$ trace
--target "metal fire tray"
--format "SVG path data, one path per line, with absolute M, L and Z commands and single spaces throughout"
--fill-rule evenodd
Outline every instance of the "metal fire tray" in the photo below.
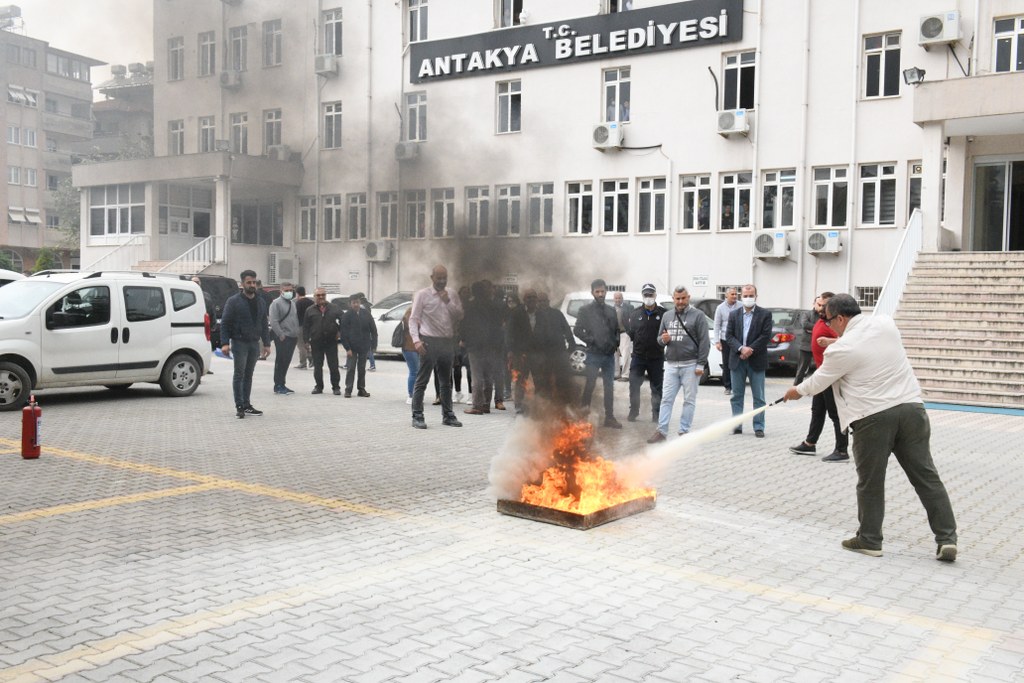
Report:
M 654 509 L 657 499 L 653 496 L 645 496 L 587 514 L 582 514 L 544 507 L 518 501 L 503 499 L 497 500 L 497 509 L 499 513 L 531 520 L 548 523 L 581 530 L 585 530 L 635 514 Z

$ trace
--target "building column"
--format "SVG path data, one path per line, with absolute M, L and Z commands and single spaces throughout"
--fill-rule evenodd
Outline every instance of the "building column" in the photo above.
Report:
M 970 205 L 974 190 L 972 183 L 973 174 L 968 166 L 968 142 L 966 136 L 950 137 L 946 155 L 946 184 L 944 220 L 944 232 L 950 249 L 970 250 L 970 227 L 974 218 L 965 216 L 965 207 Z
M 934 252 L 942 250 L 942 229 L 941 225 L 942 209 L 942 199 L 941 186 L 943 167 L 943 155 L 945 140 L 943 121 L 923 123 L 921 208 L 923 223 L 923 233 L 922 252 Z
M 222 249 L 222 253 L 216 253 L 217 259 L 228 265 L 228 251 L 231 239 L 231 195 L 230 178 L 226 176 L 217 176 L 214 181 L 215 185 L 214 218 L 213 234 L 217 237 L 217 248 Z

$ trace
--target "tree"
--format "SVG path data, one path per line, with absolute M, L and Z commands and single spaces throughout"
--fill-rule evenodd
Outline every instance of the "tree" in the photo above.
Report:
M 0 269 L 9 270 L 14 270 L 14 264 L 6 252 L 0 251 Z
M 60 258 L 54 250 L 48 247 L 42 247 L 39 251 L 34 265 L 32 271 L 33 273 L 46 270 L 63 268 L 63 264 Z
M 77 248 L 80 243 L 80 191 L 72 185 L 71 176 L 60 179 L 57 190 L 51 191 L 59 221 L 58 229 L 61 234 L 60 246 L 70 248 Z

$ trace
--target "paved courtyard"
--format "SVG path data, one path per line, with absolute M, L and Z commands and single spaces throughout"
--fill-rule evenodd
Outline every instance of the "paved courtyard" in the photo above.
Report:
M 0 414 L 0 681 L 346 682 L 511 681 L 1024 681 L 1024 542 L 1024 417 L 931 410 L 934 457 L 952 499 L 960 529 L 960 557 L 955 564 L 938 563 L 923 509 L 898 466 L 890 466 L 883 558 L 846 553 L 838 544 L 856 530 L 853 465 L 789 454 L 808 428 L 809 399 L 768 409 L 766 439 L 730 435 L 671 463 L 658 481 L 657 509 L 583 532 L 500 515 L 488 490 L 489 463 L 518 428 L 512 412 L 461 417 L 463 429 L 442 427 L 439 408 L 427 405 L 428 431 L 411 429 L 402 362 L 382 359 L 368 379 L 369 399 L 310 395 L 311 372 L 290 370 L 291 397 L 272 395 L 271 362 L 258 364 L 253 403 L 267 415 L 235 420 L 230 391 L 230 361 L 218 358 L 196 395 L 185 399 L 166 399 L 155 386 L 134 387 L 125 395 L 94 389 L 42 393 L 44 454 L 35 462 L 19 458 L 20 414 Z M 619 433 L 600 430 L 602 454 L 612 458 L 641 450 L 654 425 L 637 421 Z M 700 388 L 695 429 L 729 415 L 728 399 L 716 383 Z M 781 396 L 790 378 L 769 377 L 768 399 Z M 626 384 L 616 383 L 618 417 L 626 417 Z

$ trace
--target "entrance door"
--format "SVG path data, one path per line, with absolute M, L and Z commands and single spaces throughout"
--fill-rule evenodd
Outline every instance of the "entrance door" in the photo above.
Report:
M 977 163 L 975 167 L 974 196 L 974 210 L 971 245 L 972 251 L 1024 251 L 1024 160 Z

